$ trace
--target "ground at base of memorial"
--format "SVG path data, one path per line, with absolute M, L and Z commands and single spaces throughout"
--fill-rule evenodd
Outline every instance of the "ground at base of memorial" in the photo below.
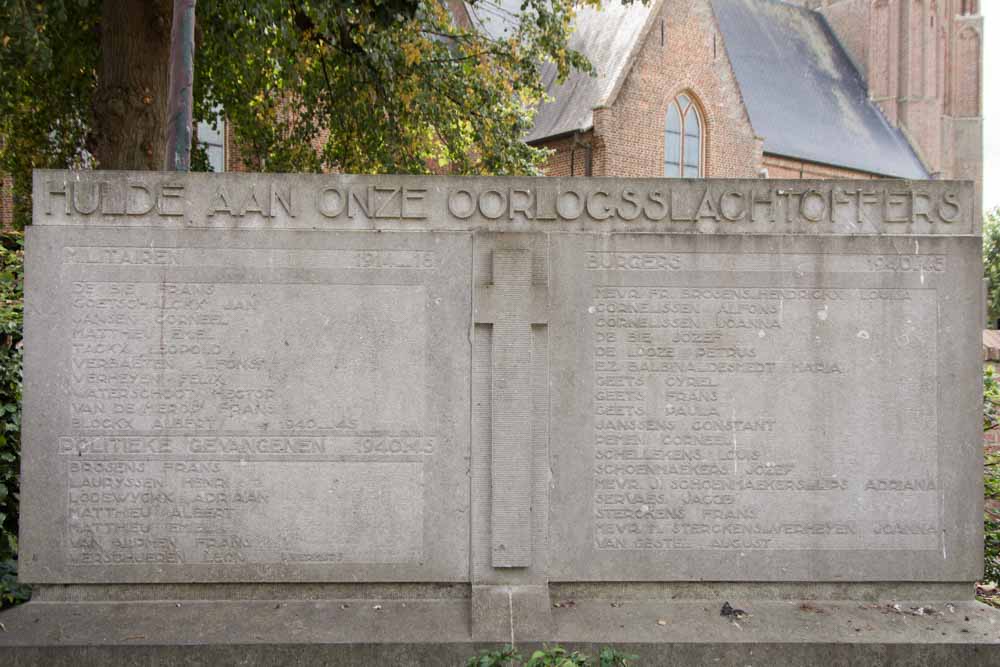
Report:
M 507 641 L 482 641 L 472 636 L 469 599 L 403 600 L 284 600 L 113 602 L 32 602 L 0 614 L 0 665 L 218 665 L 461 665 L 479 651 L 513 643 L 524 655 L 542 645 L 558 644 L 596 656 L 603 645 L 640 656 L 636 665 L 712 664 L 717 665 L 963 665 L 1000 665 L 1000 611 L 974 601 L 922 603 L 918 601 L 881 602 L 774 600 L 702 600 L 617 600 L 603 599 L 553 601 L 551 631 L 543 635 L 515 624 Z

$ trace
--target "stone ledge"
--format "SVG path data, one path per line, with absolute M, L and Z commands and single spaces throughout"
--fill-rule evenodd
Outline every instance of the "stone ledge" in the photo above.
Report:
M 499 645 L 472 640 L 469 600 L 353 600 L 294 601 L 78 603 L 34 602 L 0 614 L 0 663 L 21 665 L 156 664 L 213 664 L 458 665 L 484 648 Z M 1000 612 L 975 602 L 935 605 L 930 613 L 919 603 L 798 602 L 731 600 L 750 615 L 734 620 L 719 616 L 720 601 L 613 601 L 603 600 L 562 600 L 552 610 L 553 626 L 545 637 L 519 625 L 515 643 L 526 653 L 542 643 L 559 643 L 595 654 L 603 644 L 641 656 L 640 666 L 684 664 L 855 665 L 931 664 L 972 666 L 1000 664 Z
M 488 646 L 468 644 L 280 644 L 230 645 L 92 646 L 70 648 L 36 647 L 0 651 L 0 657 L 19 667 L 83 667 L 89 665 L 144 666 L 155 665 L 216 667 L 222 665 L 293 665 L 307 667 L 465 666 L 467 658 Z M 657 643 L 653 644 L 619 644 L 617 648 L 640 656 L 637 667 L 675 667 L 679 665 L 711 665 L 720 667 L 821 665 L 825 667 L 886 667 L 920 665 L 939 667 L 995 667 L 1000 659 L 1000 652 L 996 648 L 970 644 L 822 644 L 769 644 Z M 570 648 L 596 656 L 601 644 L 573 644 Z M 522 645 L 522 653 L 529 654 L 538 644 Z

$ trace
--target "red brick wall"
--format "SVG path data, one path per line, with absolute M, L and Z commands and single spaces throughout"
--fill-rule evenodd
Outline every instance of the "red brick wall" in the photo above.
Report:
M 13 185 L 13 179 L 9 176 L 4 175 L 0 177 L 0 230 L 8 230 L 13 229 L 13 195 L 12 191 Z
M 539 145 L 555 151 L 549 158 L 543 168 L 544 175 L 557 177 L 576 176 L 586 176 L 589 168 L 594 175 L 598 175 L 594 169 L 596 149 L 593 132 L 589 131 L 569 137 L 547 141 Z
M 602 145 L 600 159 L 595 159 L 594 174 L 628 177 L 656 177 L 664 174 L 664 141 L 667 105 L 680 93 L 687 92 L 697 101 L 704 120 L 704 177 L 757 177 L 762 161 L 761 141 L 754 135 L 708 0 L 665 0 L 617 96 L 608 107 L 594 110 L 594 140 Z M 664 36 L 661 43 L 661 20 Z
M 248 171 L 244 163 L 241 150 L 235 139 L 234 131 L 231 124 L 227 121 L 225 127 L 224 136 L 225 170 L 239 172 Z
M 995 430 L 988 431 L 984 433 L 984 449 L 986 454 L 1000 453 L 1000 429 L 993 429 Z
M 764 166 L 767 170 L 767 177 L 773 179 L 867 179 L 880 178 L 880 176 L 866 172 L 828 165 L 819 164 L 791 158 L 769 154 L 764 154 Z
M 981 116 L 981 80 L 980 67 L 982 55 L 981 24 L 974 20 L 962 20 L 956 30 L 954 54 L 957 66 L 954 72 L 952 114 L 956 116 Z
M 954 146 L 967 156 L 972 152 L 974 161 L 981 163 L 980 140 L 969 141 L 962 131 L 955 130 L 952 118 L 979 118 L 982 112 L 982 78 L 981 61 L 983 34 L 982 17 L 978 16 L 978 3 L 967 0 L 824 0 L 816 3 L 868 82 L 871 95 L 893 124 L 901 126 L 930 171 L 944 178 L 971 178 L 981 182 L 981 167 L 971 170 L 956 162 Z

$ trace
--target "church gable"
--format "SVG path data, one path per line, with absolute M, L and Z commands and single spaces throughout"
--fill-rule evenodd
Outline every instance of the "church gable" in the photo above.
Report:
M 760 145 L 750 124 L 709 3 L 705 0 L 682 2 L 667 0 L 651 15 L 637 53 L 612 96 L 594 112 L 594 134 L 603 154 L 603 174 L 616 176 L 757 177 L 762 161 Z
M 574 22 L 574 31 L 569 42 L 569 47 L 586 55 L 595 68 L 594 75 L 574 70 L 561 85 L 556 80 L 557 71 L 553 63 L 543 63 L 542 78 L 551 100 L 540 105 L 536 115 L 533 128 L 525 140 L 531 142 L 544 139 L 552 139 L 569 133 L 589 130 L 593 125 L 593 110 L 604 104 L 618 92 L 624 74 L 630 69 L 643 38 L 650 27 L 650 18 L 661 4 L 662 0 L 645 4 L 637 1 L 627 4 L 611 0 L 598 9 L 590 6 L 580 8 Z M 501 6 L 510 5 L 515 8 L 521 0 L 498 0 Z

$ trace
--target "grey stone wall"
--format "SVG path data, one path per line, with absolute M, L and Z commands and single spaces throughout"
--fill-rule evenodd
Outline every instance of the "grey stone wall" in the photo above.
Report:
M 713 181 L 166 174 L 40 171 L 35 174 L 35 219 L 28 238 L 21 576 L 37 583 L 353 582 L 472 583 L 483 619 L 514 602 L 490 597 L 492 585 L 522 585 L 526 607 L 548 608 L 547 582 L 971 582 L 981 573 L 980 250 L 972 184 L 947 182 Z

